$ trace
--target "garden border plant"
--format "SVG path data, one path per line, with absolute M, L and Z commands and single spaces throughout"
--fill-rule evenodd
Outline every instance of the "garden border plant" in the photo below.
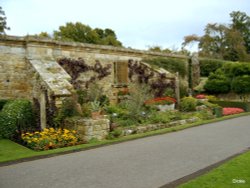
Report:
M 50 150 L 36 152 L 38 151 L 33 151 L 23 146 L 8 140 L 0 140 L 0 149 L 2 154 L 0 157 L 0 166 L 5 165 L 21 162 L 30 160 L 34 160 L 42 158 L 74 152 L 86 150 L 104 146 L 107 145 L 120 143 L 126 141 L 143 138 L 143 137 L 154 136 L 161 134 L 164 134 L 181 130 L 210 123 L 216 122 L 243 116 L 250 115 L 249 111 L 248 113 L 243 113 L 234 115 L 226 116 L 219 118 L 203 121 L 198 122 L 190 124 L 181 125 L 174 127 L 162 129 L 157 130 L 139 134 L 116 138 L 111 140 L 96 141 L 85 144 L 67 147 Z M 4 146 L 8 144 L 8 148 Z M 18 151 L 18 153 L 15 152 Z M 14 147 L 15 149 L 12 148 Z

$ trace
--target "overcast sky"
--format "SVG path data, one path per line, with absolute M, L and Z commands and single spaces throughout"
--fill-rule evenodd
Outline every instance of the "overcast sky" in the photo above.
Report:
M 52 34 L 54 30 L 58 30 L 59 26 L 63 25 L 67 22 L 80 22 L 88 25 L 94 28 L 98 27 L 103 29 L 110 28 L 116 32 L 118 39 L 122 42 L 125 47 L 130 47 L 140 49 L 145 49 L 149 46 L 153 46 L 157 45 L 166 48 L 175 49 L 180 47 L 184 36 L 191 34 L 195 34 L 202 35 L 204 27 L 208 23 L 230 23 L 230 18 L 229 13 L 233 11 L 240 11 L 245 12 L 250 16 L 250 0 L 0 0 L 0 4 L 5 12 L 7 19 L 7 23 L 11 30 L 6 33 L 10 35 L 18 35 L 37 34 L 44 31 Z

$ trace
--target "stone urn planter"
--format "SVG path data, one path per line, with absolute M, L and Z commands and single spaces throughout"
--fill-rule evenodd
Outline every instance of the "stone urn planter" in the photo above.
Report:
M 157 106 L 158 110 L 162 112 L 173 110 L 175 109 L 175 103 L 171 103 L 173 104 L 158 105 Z
M 91 113 L 91 118 L 95 120 L 98 119 L 99 119 L 103 116 L 100 111 L 96 111 Z

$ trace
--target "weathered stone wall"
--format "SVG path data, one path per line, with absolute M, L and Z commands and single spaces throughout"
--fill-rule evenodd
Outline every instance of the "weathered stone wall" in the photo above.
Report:
M 26 98 L 31 99 L 32 93 L 33 81 L 34 77 L 34 73 L 30 68 L 29 64 L 26 61 L 26 51 L 24 47 L 24 43 L 20 41 L 15 42 L 17 43 L 12 44 L 8 44 L 8 43 L 4 41 L 0 41 L 0 98 L 6 99 L 19 98 Z
M 177 56 L 170 54 L 155 53 L 151 52 L 106 46 L 93 45 L 89 44 L 73 43 L 61 42 L 50 40 L 44 40 L 27 37 L 17 37 L 3 36 L 0 40 L 0 98 L 8 99 L 11 98 L 26 98 L 31 99 L 39 94 L 40 81 L 43 88 L 48 89 L 53 95 L 61 96 L 70 94 L 71 86 L 68 82 L 70 78 L 68 77 L 67 73 L 60 69 L 56 61 L 61 58 L 75 58 L 73 59 L 82 58 L 88 65 L 94 65 L 97 60 L 104 65 L 111 64 L 112 66 L 114 62 L 125 61 L 132 59 L 135 61 L 140 61 L 144 58 L 149 57 L 175 57 L 185 59 L 190 58 L 186 56 Z M 109 92 L 111 87 L 114 83 L 114 73 L 112 70 L 110 75 L 99 82 L 104 88 L 104 91 Z M 62 88 L 67 88 L 67 90 L 63 90 Z
M 102 118 L 98 119 L 86 119 L 75 117 L 73 118 L 69 118 L 64 121 L 64 128 L 71 129 L 69 130 L 74 130 L 78 131 L 79 134 L 82 135 L 83 140 L 88 141 L 92 139 L 102 140 L 106 138 L 110 131 L 110 123 L 109 119 Z
M 6 99 L 25 98 L 32 101 L 34 99 L 39 102 L 42 128 L 46 126 L 46 112 L 48 101 L 50 102 L 54 100 L 56 106 L 60 107 L 62 98 L 72 95 L 73 87 L 70 83 L 71 78 L 57 62 L 58 59 L 63 58 L 70 58 L 75 59 L 82 58 L 88 65 L 94 65 L 98 61 L 105 66 L 109 63 L 112 67 L 111 74 L 97 82 L 102 86 L 104 91 L 107 95 L 112 97 L 113 93 L 112 88 L 114 84 L 114 73 L 113 69 L 114 62 L 127 62 L 132 59 L 132 60 L 140 62 L 143 58 L 151 57 L 172 57 L 184 59 L 188 61 L 189 57 L 184 56 L 151 52 L 106 46 L 76 43 L 61 42 L 52 40 L 39 39 L 28 37 L 0 36 L 0 99 Z M 85 73 L 84 77 L 92 73 Z

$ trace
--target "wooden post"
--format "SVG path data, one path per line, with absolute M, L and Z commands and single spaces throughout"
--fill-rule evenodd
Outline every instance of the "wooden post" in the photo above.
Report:
M 175 93 L 177 104 L 177 108 L 179 108 L 180 102 L 180 90 L 179 86 L 180 88 L 179 79 L 179 74 L 180 73 L 176 72 L 175 77 Z

